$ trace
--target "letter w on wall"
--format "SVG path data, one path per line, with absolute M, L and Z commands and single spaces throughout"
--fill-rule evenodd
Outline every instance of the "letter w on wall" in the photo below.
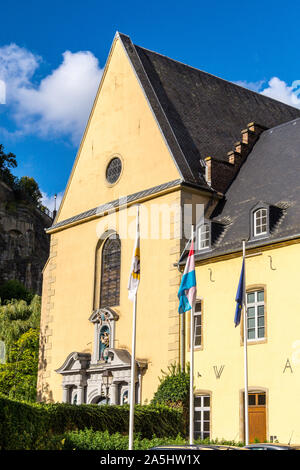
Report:
M 215 375 L 217 379 L 220 379 L 221 376 L 225 366 L 223 364 L 218 370 L 217 366 L 215 366 L 213 367 L 215 374 Z

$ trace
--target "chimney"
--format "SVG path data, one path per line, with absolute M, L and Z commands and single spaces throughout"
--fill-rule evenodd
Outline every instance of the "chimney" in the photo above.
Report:
M 247 124 L 247 128 L 241 131 L 241 140 L 234 144 L 234 149 L 228 152 L 225 160 L 219 160 L 213 157 L 205 157 L 206 171 L 206 181 L 214 190 L 224 193 L 228 189 L 240 168 L 245 161 L 262 132 L 267 129 L 266 127 L 253 122 Z

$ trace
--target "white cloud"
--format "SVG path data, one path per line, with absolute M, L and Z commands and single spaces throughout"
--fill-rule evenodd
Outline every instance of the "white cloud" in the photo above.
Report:
M 295 107 L 300 108 L 300 81 L 294 81 L 290 87 L 288 84 L 277 77 L 273 77 L 268 83 L 268 87 L 262 90 L 261 93 L 262 94 Z
M 19 87 L 26 86 L 30 86 L 32 77 L 37 69 L 41 61 L 40 57 L 32 53 L 26 49 L 20 47 L 15 44 L 11 44 L 6 46 L 0 47 L 0 78 L 9 84 L 8 91 L 12 98 L 15 90 Z
M 259 91 L 264 83 L 265 83 L 265 80 L 262 80 L 255 82 L 239 81 L 233 82 L 240 86 L 246 88 L 256 92 L 260 92 Z
M 6 102 L 6 85 L 5 81 L 0 79 L 0 104 L 5 104 Z
M 237 84 L 241 86 L 257 92 L 274 99 L 283 102 L 288 105 L 300 108 L 300 80 L 295 80 L 290 86 L 285 82 L 281 80 L 277 77 L 272 77 L 269 81 L 266 86 L 266 81 L 264 80 L 256 82 L 239 81 L 235 82 Z
M 7 94 L 7 102 L 10 106 L 19 132 L 21 131 L 26 134 L 36 134 L 40 136 L 49 138 L 59 136 L 70 137 L 75 146 L 79 143 L 93 103 L 102 73 L 97 58 L 89 51 L 74 52 L 64 51 L 62 63 L 36 85 L 34 81 L 34 75 L 41 61 L 40 57 L 36 56 L 29 51 L 14 44 L 0 48 L 0 78 L 6 82 Z

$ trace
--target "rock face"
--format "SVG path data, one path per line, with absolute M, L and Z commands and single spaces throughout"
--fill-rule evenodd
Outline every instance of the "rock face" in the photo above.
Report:
M 42 270 L 46 262 L 49 255 L 49 237 L 44 230 L 52 224 L 52 218 L 27 202 L 23 202 L 16 199 L 14 191 L 0 180 L 0 284 L 8 280 L 14 279 L 18 280 L 24 284 L 26 288 L 36 293 L 41 294 L 42 282 Z

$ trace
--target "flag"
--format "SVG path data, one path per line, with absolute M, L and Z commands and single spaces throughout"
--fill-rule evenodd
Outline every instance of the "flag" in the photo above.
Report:
M 191 245 L 186 264 L 184 272 L 182 278 L 178 293 L 179 303 L 179 310 L 178 308 L 179 313 L 183 313 L 187 311 L 192 309 L 194 303 L 196 298 L 196 280 L 195 271 L 194 250 L 193 239 Z
M 130 273 L 128 287 L 128 297 L 130 300 L 134 300 L 135 295 L 136 295 L 140 279 L 140 244 L 139 221 L 139 211 L 138 209 L 137 216 L 137 225 L 136 240 L 134 249 L 133 256 Z
M 241 314 L 242 309 L 245 299 L 244 300 L 245 282 L 245 260 L 243 259 L 242 269 L 241 271 L 239 283 L 235 301 L 237 302 L 234 320 L 235 326 L 236 327 L 240 324 Z

